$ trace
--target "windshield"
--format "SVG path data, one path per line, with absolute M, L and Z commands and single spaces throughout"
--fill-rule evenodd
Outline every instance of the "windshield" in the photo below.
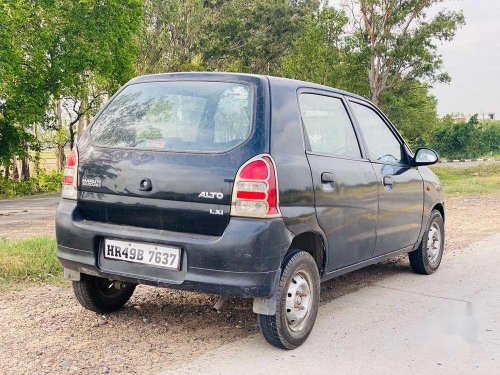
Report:
M 132 148 L 152 150 L 214 152 L 226 151 L 238 145 L 248 138 L 252 127 L 253 93 L 251 86 L 243 84 L 220 82 L 190 81 L 174 81 L 149 83 L 132 84 L 119 93 L 95 121 L 90 131 L 92 140 L 96 145 L 117 148 Z

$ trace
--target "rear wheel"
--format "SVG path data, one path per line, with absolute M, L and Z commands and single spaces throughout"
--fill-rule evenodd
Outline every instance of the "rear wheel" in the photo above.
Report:
M 307 338 L 311 332 L 316 319 L 320 296 L 320 281 L 318 269 L 312 256 L 306 252 L 295 250 L 285 259 L 277 295 L 277 303 L 275 316 L 259 315 L 259 322 L 262 333 L 267 341 L 273 346 L 284 349 L 293 349 L 301 345 Z
M 437 210 L 432 210 L 426 229 L 419 247 L 414 251 L 409 253 L 409 258 L 411 266 L 414 272 L 428 275 L 434 273 L 439 267 L 442 259 L 444 247 L 444 222 L 441 213 Z
M 83 307 L 89 310 L 100 313 L 108 313 L 113 312 L 123 307 L 131 297 L 135 289 L 136 285 L 113 281 L 103 278 L 82 274 L 80 281 L 73 281 L 73 288 L 76 298 Z

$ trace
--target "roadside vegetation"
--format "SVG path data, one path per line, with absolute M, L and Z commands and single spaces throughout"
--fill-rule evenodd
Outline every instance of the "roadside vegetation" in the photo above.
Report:
M 46 151 L 54 152 L 57 171 L 63 168 L 65 156 L 82 134 L 101 105 L 122 85 L 135 75 L 179 71 L 232 71 L 281 76 L 310 81 L 351 91 L 368 97 L 385 111 L 411 145 L 432 144 L 430 135 L 440 122 L 436 112 L 437 101 L 428 90 L 431 84 L 450 80 L 437 49 L 438 45 L 451 41 L 456 33 L 465 23 L 463 13 L 445 9 L 432 11 L 442 0 L 398 0 L 357 0 L 338 2 L 311 0 L 298 1 L 286 0 L 233 0 L 221 1 L 173 0 L 73 1 L 69 0 L 37 1 L 20 0 L 0 2 L 0 144 L 0 179 L 23 184 L 18 188 L 8 187 L 11 195 L 45 191 L 41 184 L 29 180 L 41 173 L 39 161 Z
M 13 241 L 0 239 L 0 291 L 11 287 L 15 287 L 21 284 L 29 284 L 41 282 L 46 282 L 60 284 L 63 282 L 62 276 L 62 268 L 57 259 L 56 254 L 56 243 L 54 238 L 46 237 L 39 237 L 30 239 Z
M 470 195 L 496 193 L 500 193 L 500 162 L 496 162 L 489 164 L 482 164 L 477 166 L 464 168 L 462 167 L 436 166 L 432 167 L 433 171 L 437 174 L 440 179 L 446 194 L 451 196 L 456 195 Z
M 48 173 L 43 170 L 41 170 L 37 176 L 33 176 L 25 180 L 18 181 L 11 179 L 0 178 L 0 199 L 4 199 L 20 197 L 30 195 L 48 193 L 59 191 L 61 188 L 62 172 L 52 171 Z
M 494 157 L 500 155 L 500 121 L 479 121 L 477 115 L 473 115 L 466 123 L 456 123 L 449 115 L 441 120 L 438 125 L 428 134 L 423 137 L 420 143 L 434 148 L 439 152 L 441 157 L 448 159 L 458 159 L 484 157 Z

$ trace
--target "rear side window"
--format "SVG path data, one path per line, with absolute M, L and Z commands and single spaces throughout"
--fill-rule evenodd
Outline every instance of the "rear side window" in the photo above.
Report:
M 301 94 L 299 97 L 300 110 L 309 142 L 311 151 L 330 154 L 336 156 L 342 156 L 359 158 L 361 156 L 358 142 L 349 117 L 341 99 L 325 96 L 313 94 Z
M 115 148 L 132 148 L 152 150 L 204 152 L 220 152 L 229 150 L 247 139 L 252 129 L 253 103 L 253 91 L 250 85 L 220 82 L 186 81 L 171 81 L 150 83 L 132 84 L 119 93 L 95 121 L 90 131 L 92 140 L 96 145 Z
M 363 105 L 351 102 L 352 109 L 357 120 L 362 133 L 365 140 L 368 151 L 372 160 L 380 161 L 386 163 L 401 163 L 403 158 L 402 149 L 401 144 L 379 115 L 372 109 Z

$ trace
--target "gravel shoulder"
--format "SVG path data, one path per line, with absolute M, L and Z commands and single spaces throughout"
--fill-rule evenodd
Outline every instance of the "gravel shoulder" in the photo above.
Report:
M 104 316 L 89 312 L 80 307 L 73 298 L 71 289 L 67 285 L 62 287 L 44 285 L 16 291 L 0 293 L 0 347 L 0 373 L 18 374 L 48 373 L 53 374 L 104 373 L 149 374 L 162 369 L 175 367 L 224 344 L 257 332 L 256 317 L 251 311 L 251 301 L 235 298 L 229 300 L 220 314 L 210 310 L 216 300 L 216 296 L 139 286 L 134 296 L 124 309 L 116 314 Z M 500 232 L 500 194 L 481 196 L 452 197 L 447 200 L 446 230 L 447 234 L 446 247 L 447 257 L 454 257 L 468 245 L 490 235 Z M 392 275 L 410 269 L 406 257 L 401 257 L 337 278 L 322 285 L 322 303 L 327 303 L 338 297 L 380 281 Z M 53 227 L 52 219 L 39 219 L 35 231 L 34 224 L 16 223 L 22 236 L 50 235 Z

